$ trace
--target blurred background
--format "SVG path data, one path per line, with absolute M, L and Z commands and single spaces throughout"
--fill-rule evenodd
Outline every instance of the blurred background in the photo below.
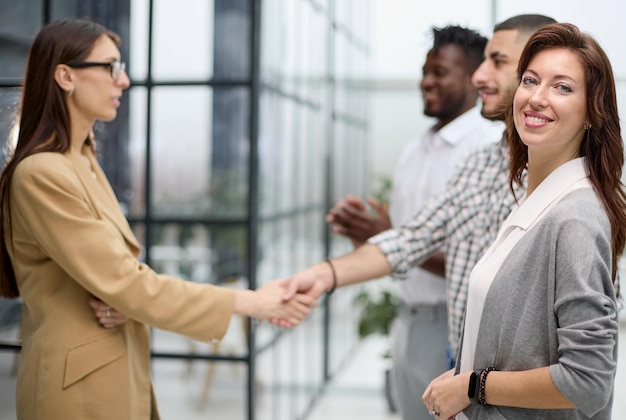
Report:
M 344 195 L 384 194 L 402 146 L 433 123 L 422 114 L 422 101 L 417 89 L 432 27 L 457 24 L 473 28 L 490 38 L 494 24 L 518 13 L 540 13 L 575 24 L 598 39 L 614 65 L 622 125 L 626 105 L 625 4 L 617 0 L 528 0 L 524 2 L 485 0 L 80 0 L 0 0 L 0 142 L 9 138 L 29 44 L 43 23 L 65 17 L 89 16 L 119 33 L 123 37 L 122 56 L 132 82 L 115 121 L 97 126 L 99 159 L 144 250 L 142 258 L 157 270 L 198 282 L 208 282 L 236 288 L 252 288 L 352 248 L 347 241 L 330 233 L 323 219 L 327 209 Z M 301 419 L 358 417 L 363 419 L 394 418 L 393 407 L 385 397 L 386 336 L 374 335 L 362 340 L 358 335 L 359 308 L 354 306 L 354 297 L 364 290 L 374 294 L 395 287 L 389 278 L 339 290 L 298 329 L 285 331 L 235 318 L 223 342 L 211 346 L 155 329 L 153 343 L 153 373 L 162 419 Z M 14 399 L 15 367 L 19 355 L 18 326 L 21 302 L 0 300 L 0 420 L 15 419 Z M 614 418 L 626 418 L 624 369 L 619 367 Z

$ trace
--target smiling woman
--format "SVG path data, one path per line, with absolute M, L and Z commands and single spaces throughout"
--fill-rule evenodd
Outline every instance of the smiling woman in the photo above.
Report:
M 585 127 L 589 126 L 586 104 L 587 96 L 583 63 L 579 56 L 569 49 L 560 48 L 541 51 L 534 56 L 522 76 L 520 86 L 515 95 L 513 107 L 513 117 L 517 131 L 528 149 L 528 166 L 530 176 L 528 182 L 528 196 L 546 176 L 563 163 L 579 156 L 580 146 L 584 137 Z
M 520 82 L 507 123 L 511 152 L 511 183 L 521 183 L 523 173 L 528 171 L 528 188 L 500 230 L 496 239 L 473 269 L 470 279 L 460 362 L 454 376 L 452 371 L 432 382 L 423 398 L 426 405 L 444 419 L 459 414 L 460 418 L 482 418 L 489 406 L 489 416 L 564 419 L 610 419 L 617 362 L 618 315 L 616 275 L 617 261 L 623 251 L 626 234 L 626 197 L 620 180 L 623 161 L 623 144 L 620 135 L 615 86 L 610 61 L 596 41 L 572 24 L 552 24 L 538 30 L 529 40 L 520 58 Z

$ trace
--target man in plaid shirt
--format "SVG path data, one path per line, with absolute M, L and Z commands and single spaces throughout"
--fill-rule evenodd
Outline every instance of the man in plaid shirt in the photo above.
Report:
M 472 268 L 496 236 L 501 225 L 512 209 L 515 200 L 509 185 L 508 145 L 504 136 L 501 141 L 472 154 L 464 161 L 450 180 L 444 193 L 432 199 L 408 222 L 403 225 L 376 235 L 351 253 L 310 267 L 295 274 L 287 280 L 285 298 L 289 298 L 297 291 L 306 291 L 317 298 L 327 290 L 361 282 L 390 274 L 401 279 L 412 266 L 422 265 L 442 247 L 446 249 L 445 266 L 447 291 L 449 342 L 451 354 L 455 355 L 458 349 L 467 292 L 467 281 Z M 525 43 L 536 29 L 555 20 L 541 15 L 519 15 L 506 20 L 495 26 L 494 33 L 485 50 L 485 59 L 471 79 L 479 90 L 483 102 L 482 113 L 485 118 L 502 120 L 506 109 L 510 106 L 517 84 L 517 65 Z M 342 225 L 341 233 L 350 236 L 350 227 L 362 224 L 370 215 L 360 209 L 345 205 L 340 209 L 334 209 L 332 222 Z

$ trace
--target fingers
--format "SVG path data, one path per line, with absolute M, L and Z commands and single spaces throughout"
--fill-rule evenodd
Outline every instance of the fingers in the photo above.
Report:
M 429 408 L 428 405 L 430 399 L 430 395 L 432 391 L 433 382 L 431 381 L 429 384 L 421 397 L 422 400 L 425 405 Z
M 432 399 L 432 382 L 431 382 L 422 396 L 422 400 L 430 414 L 436 418 L 439 418 L 440 414 L 438 410 L 436 409 L 435 408 L 434 403 Z
M 334 221 L 334 226 L 338 225 L 347 230 L 361 230 L 367 228 L 371 221 L 371 216 L 369 213 L 358 210 L 351 207 L 345 207 L 341 212 L 335 214 Z
M 332 223 L 341 223 L 346 221 L 350 222 L 352 218 L 362 219 L 368 215 L 367 209 L 363 201 L 358 198 L 351 196 L 347 196 L 345 200 L 340 200 L 328 213 L 326 217 L 327 222 Z
M 355 209 L 361 210 L 362 211 L 366 211 L 366 207 L 364 202 L 359 198 L 351 195 L 347 195 L 345 199 L 345 203 L 349 206 Z
M 467 382 L 469 378 L 468 374 L 454 375 L 454 370 L 450 370 L 431 381 L 422 396 L 422 400 L 429 412 L 437 418 L 447 419 L 454 416 L 467 407 L 470 403 L 467 397 Z
M 326 222 L 330 224 L 336 223 L 335 220 L 336 216 L 341 213 L 342 209 L 343 208 L 347 205 L 347 201 L 346 201 L 350 196 L 343 200 L 339 200 L 332 209 L 329 210 L 325 218 Z
M 293 324 L 297 324 L 307 318 L 311 314 L 311 307 L 305 304 L 300 301 L 302 299 L 307 301 L 309 297 L 305 295 L 299 295 L 299 297 L 297 296 L 289 302 L 285 303 L 284 314 L 282 318 L 288 321 Z
M 288 301 L 294 297 L 298 289 L 298 284 L 296 280 L 294 279 L 286 279 L 282 281 L 282 284 L 285 290 L 282 296 L 282 298 L 283 302 L 284 302 Z
M 108 309 L 101 311 L 96 312 L 96 315 L 101 326 L 108 328 L 114 328 L 122 325 L 128 321 L 128 317 L 116 310 L 112 308 L 108 308 Z
M 306 294 L 297 293 L 293 298 L 288 301 L 282 303 L 279 312 L 279 316 L 271 317 L 269 318 L 269 322 L 274 325 L 284 328 L 292 328 L 298 325 L 310 315 L 311 309 L 317 307 L 317 300 L 311 296 Z
M 98 298 L 91 296 L 89 300 L 89 305 L 95 310 L 93 311 L 100 310 L 107 310 L 105 309 L 109 307 L 105 303 L 98 299 Z
M 124 314 L 116 310 L 92 295 L 89 300 L 89 303 L 99 324 L 105 328 L 114 328 L 124 324 L 124 323 L 128 321 L 128 317 Z
M 315 308 L 318 306 L 317 299 L 316 299 L 312 296 L 308 294 L 298 294 L 294 297 L 298 302 L 304 305 L 308 308 Z
M 326 216 L 326 222 L 332 225 L 331 229 L 333 233 L 345 236 L 352 240 L 355 247 L 362 245 L 367 239 L 377 233 L 390 227 L 390 223 L 386 206 L 381 204 L 373 198 L 369 198 L 378 213 L 377 215 L 371 214 L 366 205 L 360 198 L 348 195 L 345 199 L 341 200 L 330 210 Z
M 388 206 L 384 204 L 381 203 L 373 197 L 368 195 L 367 200 L 368 204 L 375 210 L 377 214 L 384 215 L 388 214 Z
M 282 328 L 289 328 L 293 326 L 288 322 L 287 321 L 280 318 L 270 318 L 269 321 L 271 324 Z

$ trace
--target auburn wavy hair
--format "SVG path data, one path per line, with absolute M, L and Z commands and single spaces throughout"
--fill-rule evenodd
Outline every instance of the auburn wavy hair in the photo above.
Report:
M 518 68 L 518 76 L 520 80 L 531 59 L 540 52 L 548 49 L 563 48 L 567 49 L 579 57 L 584 67 L 587 97 L 586 104 L 590 127 L 587 131 L 579 149 L 579 156 L 585 156 L 590 180 L 606 211 L 611 225 L 612 271 L 612 278 L 619 295 L 619 281 L 617 277 L 618 261 L 624 249 L 626 238 L 626 196 L 621 178 L 624 161 L 624 148 L 621 135 L 614 77 L 610 62 L 606 54 L 596 40 L 590 35 L 580 31 L 575 25 L 566 23 L 554 23 L 541 28 L 531 36 L 522 53 Z M 506 116 L 508 138 L 510 142 L 510 185 L 512 190 L 514 183 L 522 185 L 522 175 L 527 165 L 528 159 L 527 149 L 518 134 L 513 123 L 512 108 Z

